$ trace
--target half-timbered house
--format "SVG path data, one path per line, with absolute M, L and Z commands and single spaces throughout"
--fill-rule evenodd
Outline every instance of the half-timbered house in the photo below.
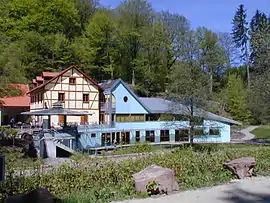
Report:
M 99 112 L 100 104 L 99 99 L 101 92 L 101 88 L 95 80 L 85 74 L 75 66 L 70 67 L 60 72 L 43 72 L 41 76 L 37 76 L 36 78 L 32 80 L 33 84 L 32 85 L 33 87 L 28 93 L 30 97 L 30 111 L 33 111 L 50 108 L 52 107 L 53 103 L 58 102 L 62 102 L 63 108 L 72 110 L 89 112 L 91 114 L 79 117 L 77 116 L 67 116 L 67 123 L 90 124 L 99 123 Z M 56 115 L 51 117 L 51 126 L 57 126 L 61 125 L 64 121 L 63 116 L 58 116 Z M 36 121 L 41 124 L 43 120 L 43 117 L 37 116 Z

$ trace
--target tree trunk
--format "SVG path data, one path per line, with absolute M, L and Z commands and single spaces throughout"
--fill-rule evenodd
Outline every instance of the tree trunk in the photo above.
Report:
M 248 50 L 247 43 L 245 43 L 245 50 L 246 54 L 245 52 L 246 59 L 245 60 L 246 64 L 247 78 L 247 84 L 249 90 L 250 88 L 250 75 L 249 68 L 248 59 L 249 61 Z
M 190 144 L 193 145 L 193 141 L 194 135 L 193 137 L 194 129 L 194 112 L 193 101 L 191 98 L 190 107 L 190 114 L 191 112 L 190 121 L 190 134 L 189 132 L 190 136 Z
M 250 76 L 249 67 L 247 63 L 246 67 L 247 75 L 247 84 L 249 90 L 250 88 Z
M 135 87 L 135 72 L 133 68 L 132 77 L 132 86 Z
M 210 89 L 209 87 L 210 94 L 212 94 L 213 88 L 213 75 L 214 74 L 210 73 Z

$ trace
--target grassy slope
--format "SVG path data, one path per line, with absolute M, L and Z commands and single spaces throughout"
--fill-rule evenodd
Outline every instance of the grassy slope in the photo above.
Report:
M 268 125 L 263 125 L 265 126 L 261 126 L 251 132 L 252 133 L 255 135 L 255 139 L 269 139 L 270 137 L 270 126 Z

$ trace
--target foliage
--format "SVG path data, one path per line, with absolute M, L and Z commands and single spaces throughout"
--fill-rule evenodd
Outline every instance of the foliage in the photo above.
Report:
M 240 76 L 239 76 L 235 74 L 231 74 L 228 78 L 227 97 L 228 101 L 227 102 L 228 106 L 228 110 L 231 114 L 233 118 L 233 119 L 241 121 L 247 124 L 250 118 L 250 113 L 248 109 L 247 102 L 247 91 L 245 88 L 243 81 Z
M 76 168 L 70 165 L 63 165 L 51 173 L 35 175 L 18 179 L 20 177 L 15 177 L 12 182 L 21 182 L 14 188 L 8 185 L 9 180 L 0 185 L 1 195 L 4 189 L 11 191 L 16 188 L 16 193 L 21 193 L 34 188 L 45 187 L 51 192 L 60 197 L 66 199 L 67 202 L 87 202 L 88 197 L 90 202 L 106 202 L 125 198 L 132 198 L 137 196 L 132 178 L 132 174 L 136 173 L 152 164 L 160 165 L 160 166 L 174 169 L 177 181 L 180 183 L 183 190 L 193 188 L 213 185 L 228 181 L 233 177 L 230 171 L 223 169 L 223 164 L 225 160 L 229 160 L 245 156 L 255 156 L 257 163 L 256 168 L 256 173 L 260 175 L 269 175 L 270 162 L 269 158 L 270 153 L 269 146 L 251 145 L 209 145 L 201 148 L 181 147 L 173 152 L 162 155 L 151 155 L 153 156 L 132 160 L 132 159 L 119 162 L 115 162 L 108 160 L 105 164 L 102 160 L 89 158 L 88 162 L 80 161 Z
M 251 133 L 255 135 L 255 138 L 253 139 L 270 139 L 270 126 L 268 125 L 265 125 L 261 126 L 252 131 Z
M 117 149 L 111 153 L 108 154 L 111 154 L 116 155 L 125 154 L 142 153 L 148 152 L 152 152 L 153 150 L 152 146 L 147 143 L 139 143 L 141 142 L 137 143 L 133 146 L 127 147 L 125 147 Z
M 202 35 L 200 41 L 200 46 L 202 51 L 201 55 L 200 62 L 204 68 L 205 71 L 207 71 L 210 77 L 209 91 L 212 95 L 214 85 L 213 83 L 214 81 L 213 77 L 220 74 L 224 70 L 221 70 L 225 67 L 226 61 L 226 57 L 224 49 L 218 44 L 218 35 L 209 30 L 203 28 L 200 30 L 198 30 L 198 32 L 202 32 Z
M 266 124 L 269 123 L 270 119 L 269 115 L 270 111 L 269 101 L 270 95 L 269 88 L 270 84 L 269 79 L 270 81 L 270 74 L 268 73 L 263 74 L 265 75 L 261 75 L 255 76 L 255 80 L 254 78 L 249 95 L 249 107 L 253 115 L 257 122 L 258 123 Z
M 0 146 L 5 144 L 8 143 L 10 144 L 9 140 L 10 141 L 11 141 L 13 148 L 15 145 L 15 141 L 17 137 L 18 139 L 18 135 L 19 131 L 15 129 L 7 127 L 0 126 L 0 139 L 1 141 Z
M 43 160 L 39 159 L 35 159 L 24 157 L 24 155 L 22 152 L 22 148 L 15 147 L 17 148 L 11 147 L 1 147 L 0 149 L 0 153 L 3 153 L 5 156 L 6 169 L 12 172 L 12 170 L 18 170 L 33 169 L 42 165 L 43 164 Z
M 193 138 L 194 130 L 195 123 L 198 117 L 204 117 L 203 113 L 200 115 L 198 115 L 199 108 L 205 107 L 208 95 L 208 85 L 207 74 L 193 61 L 183 63 L 176 67 L 170 78 L 170 87 L 168 91 L 168 98 L 172 101 L 170 109 L 172 113 L 179 112 L 188 118 L 190 125 L 191 142 L 193 142 Z M 181 77 L 181 80 L 177 79 Z
M 154 181 L 149 181 L 146 186 L 146 188 L 148 195 L 156 195 L 160 193 L 159 187 L 160 185 L 158 182 Z
M 246 19 L 246 11 L 243 4 L 241 4 L 237 10 L 233 19 L 233 24 L 232 33 L 233 39 L 235 43 L 238 48 L 241 48 L 242 54 L 241 58 L 244 59 L 245 65 L 246 63 L 247 75 L 247 83 L 249 88 L 250 86 L 250 78 L 249 74 L 248 57 L 249 54 L 248 45 L 249 38 L 248 33 L 248 23 Z

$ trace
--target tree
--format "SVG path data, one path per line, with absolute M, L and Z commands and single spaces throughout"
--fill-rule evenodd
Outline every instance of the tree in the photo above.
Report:
M 192 63 L 182 63 L 175 67 L 170 77 L 170 81 L 171 81 L 168 92 L 168 98 L 173 102 L 171 108 L 171 112 L 180 112 L 188 118 L 190 127 L 190 138 L 192 144 L 193 142 L 194 131 L 198 120 L 205 116 L 204 112 L 201 108 L 205 107 L 208 93 L 208 82 L 206 73 L 201 70 L 196 64 Z M 181 78 L 181 80 L 178 79 Z
M 240 56 L 240 52 L 238 48 L 236 47 L 232 37 L 230 33 L 223 33 L 219 32 L 218 34 L 217 32 L 218 38 L 218 45 L 224 50 L 225 58 L 226 56 L 226 61 L 230 63 L 225 64 L 227 65 L 227 68 L 233 67 L 237 67 L 238 66 L 240 62 L 239 60 Z
M 78 10 L 79 19 L 80 23 L 80 27 L 81 33 L 85 30 L 85 27 L 89 20 L 94 14 L 98 8 L 99 4 L 100 6 L 99 0 L 74 0 L 75 5 L 77 10 Z
M 266 71 L 266 73 L 262 75 L 258 75 L 254 76 L 253 82 L 251 88 L 248 100 L 249 102 L 249 107 L 252 113 L 254 119 L 260 124 L 268 124 L 270 121 L 270 107 L 269 103 L 270 97 L 270 73 Z
M 199 117 L 203 117 L 205 112 L 201 108 L 205 107 L 208 96 L 209 91 L 208 90 L 209 80 L 206 72 L 201 69 L 198 55 L 200 47 L 200 40 L 196 39 L 197 35 L 192 31 L 190 31 L 185 44 L 185 49 L 186 53 L 183 58 L 183 62 L 179 62 L 175 65 L 173 70 L 170 75 L 170 80 L 168 92 L 168 97 L 172 102 L 172 106 L 171 108 L 172 112 L 182 112 L 188 119 L 190 123 L 190 129 L 191 143 L 193 143 L 193 138 L 195 126 L 197 121 Z
M 84 36 L 77 39 L 73 45 L 73 49 L 75 53 L 75 57 L 78 58 L 84 70 L 87 73 L 94 75 L 99 79 L 114 79 L 116 70 L 116 63 L 119 59 L 118 48 L 118 44 L 116 24 L 113 18 L 113 14 L 109 11 L 105 10 L 101 10 L 96 12 L 90 21 L 86 28 Z
M 235 43 L 238 48 L 241 48 L 242 53 L 242 57 L 241 57 L 244 61 L 246 66 L 247 78 L 247 82 L 249 88 L 250 86 L 250 78 L 249 67 L 248 63 L 249 57 L 248 43 L 249 39 L 248 33 L 248 29 L 247 25 L 248 23 L 246 19 L 246 11 L 243 4 L 241 4 L 237 10 L 234 16 L 233 20 L 233 24 L 232 33 L 233 39 Z
M 74 37 L 78 33 L 79 25 L 79 21 L 78 12 L 75 7 L 73 0 L 56 0 L 52 1 L 36 0 L 10 0 L 5 3 L 0 5 L 0 10 L 5 11 L 0 14 L 0 29 L 8 36 L 13 40 L 22 39 L 27 32 L 32 31 L 37 32 L 41 34 L 50 34 L 61 33 L 70 38 Z
M 157 18 L 161 23 L 163 26 L 164 31 L 166 34 L 167 39 L 171 46 L 167 46 L 165 52 L 166 50 L 167 59 L 166 66 L 168 70 L 169 71 L 170 71 L 172 66 L 175 64 L 178 59 L 181 59 L 183 53 L 185 40 L 187 35 L 190 30 L 190 26 L 188 20 L 183 16 L 175 13 L 171 13 L 167 11 L 163 11 L 157 14 Z
M 153 21 L 153 10 L 150 4 L 145 0 L 125 0 L 118 6 L 117 11 L 119 16 L 118 25 L 120 44 L 120 52 L 121 56 L 120 67 L 121 76 L 125 81 L 131 82 L 135 85 L 134 79 L 138 71 L 141 70 L 137 65 L 138 57 L 141 46 L 141 41 L 143 32 L 150 27 Z
M 25 68 L 25 70 L 28 74 L 27 75 L 28 79 L 32 79 L 34 77 L 41 74 L 41 72 L 46 71 L 58 71 L 60 67 L 64 67 L 70 64 L 71 60 L 71 56 L 69 48 L 69 41 L 64 35 L 60 34 L 55 34 L 43 36 L 38 33 L 34 32 L 28 32 L 25 36 L 21 41 L 21 45 L 22 63 Z
M 248 109 L 247 102 L 247 92 L 244 85 L 242 78 L 239 75 L 235 74 L 230 74 L 228 78 L 227 93 L 227 100 L 228 110 L 230 113 L 233 119 L 241 121 L 245 123 L 248 123 L 250 118 L 250 113 Z
M 137 70 L 139 70 L 136 75 L 136 76 L 142 80 L 138 80 L 137 87 L 139 87 L 141 91 L 146 90 L 148 96 L 163 92 L 166 90 L 167 81 L 167 77 L 170 71 L 167 65 L 168 59 L 167 51 L 171 44 L 167 37 L 167 36 L 163 28 L 163 25 L 159 22 L 155 22 L 150 29 L 148 29 L 143 33 L 141 41 L 141 47 L 140 52 L 136 61 L 137 66 Z M 148 84 L 145 83 L 146 80 Z
M 223 70 L 226 66 L 225 64 L 227 63 L 226 56 L 224 51 L 223 48 L 218 45 L 218 38 L 217 34 L 211 31 L 204 28 L 200 28 L 197 30 L 201 43 L 200 41 L 201 51 L 201 57 L 200 61 L 202 66 L 203 66 L 204 70 L 208 72 L 210 78 L 209 79 L 210 82 L 209 87 L 209 93 L 212 94 L 214 85 L 214 76 L 219 76 L 223 71 Z
M 262 74 L 268 70 L 269 70 L 268 66 L 269 62 L 269 47 L 270 25 L 270 21 L 266 16 L 266 14 L 262 13 L 261 12 L 257 10 L 256 14 L 253 17 L 250 23 L 250 37 L 251 35 L 250 45 L 251 53 L 250 60 L 252 64 L 253 65 L 252 70 L 256 72 L 256 74 Z

